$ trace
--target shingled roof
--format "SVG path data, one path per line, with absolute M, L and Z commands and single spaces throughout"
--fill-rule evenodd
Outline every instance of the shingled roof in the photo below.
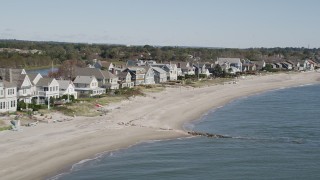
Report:
M 53 78 L 42 78 L 37 82 L 36 86 L 41 86 L 46 87 L 55 79 Z
M 73 75 L 78 76 L 94 76 L 98 79 L 107 79 L 116 78 L 118 77 L 114 75 L 108 71 L 104 71 L 96 68 L 75 68 L 75 74 Z
M 84 83 L 88 83 L 88 84 L 92 82 L 93 79 L 96 79 L 95 76 L 77 76 L 74 81 L 74 83 L 78 83 L 83 84 Z

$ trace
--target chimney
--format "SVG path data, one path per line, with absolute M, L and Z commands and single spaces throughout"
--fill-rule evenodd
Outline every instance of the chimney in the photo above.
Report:
M 8 69 L 6 69 L 5 78 L 4 79 L 9 82 L 12 83 L 13 80 L 12 77 L 13 79 L 12 74 L 12 69 L 10 68 Z

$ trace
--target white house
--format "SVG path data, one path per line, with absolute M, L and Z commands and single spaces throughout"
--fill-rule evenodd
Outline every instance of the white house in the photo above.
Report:
M 10 83 L 12 83 L 16 85 L 17 89 L 17 95 L 18 101 L 22 101 L 21 100 L 27 103 L 31 103 L 31 100 L 33 96 L 33 92 L 32 91 L 33 85 L 29 78 L 24 69 L 22 69 L 0 68 L 0 75 L 2 79 Z
M 65 95 L 69 95 L 74 97 L 74 99 L 77 99 L 77 92 L 75 91 L 75 87 L 72 81 L 66 80 L 57 80 L 59 84 L 59 95 L 61 96 Z
M 36 91 L 37 91 L 36 95 L 37 100 L 37 104 L 44 104 L 46 100 L 50 99 L 51 98 L 59 98 L 59 84 L 57 80 L 53 78 L 41 78 L 37 83 L 35 86 L 36 86 Z
M 34 86 L 30 80 L 28 76 L 29 75 L 23 74 L 19 76 L 19 81 L 17 81 L 18 100 L 20 101 L 24 101 L 26 103 L 31 103 L 32 98 L 34 97 L 33 88 Z
M 131 81 L 135 83 L 134 84 L 135 86 L 144 84 L 145 83 L 146 69 L 142 67 L 130 67 L 126 68 L 123 72 L 129 72 L 131 76 Z
M 216 62 L 216 64 L 218 64 L 222 67 L 223 67 L 225 71 L 231 73 L 235 74 L 237 72 L 242 72 L 242 63 L 240 59 L 241 58 L 218 58 Z
M 162 69 L 158 67 L 152 67 L 152 69 L 154 72 L 154 79 L 155 83 L 162 83 L 167 81 L 167 75 L 166 71 L 165 71 Z
M 146 70 L 144 78 L 144 84 L 148 85 L 151 84 L 155 84 L 155 80 L 154 78 L 155 74 L 152 68 L 150 67 L 145 67 Z
M 102 88 L 115 89 L 119 89 L 118 79 L 119 78 L 107 70 L 103 70 L 95 68 L 75 68 L 74 75 L 73 75 L 75 79 L 78 76 L 89 76 L 87 77 L 93 76 L 97 79 L 98 83 L 98 86 Z
M 0 83 L 0 113 L 11 112 L 15 112 L 17 109 L 17 89 L 16 84 L 1 80 Z
M 310 60 L 305 60 L 308 62 L 307 65 L 307 70 L 313 71 L 313 69 L 314 71 L 317 66 L 317 63 L 309 59 Z
M 178 62 L 177 65 L 178 76 L 191 75 L 195 75 L 195 68 L 188 62 Z
M 77 76 L 73 82 L 75 86 L 75 91 L 77 91 L 79 96 L 84 95 L 93 96 L 100 95 L 106 93 L 106 89 L 102 88 L 101 89 L 98 85 L 98 82 L 95 76 Z
M 171 64 L 172 63 L 168 64 L 154 64 L 150 66 L 154 67 L 158 67 L 162 69 L 166 72 L 167 76 L 167 80 L 171 80 L 172 81 L 177 80 L 178 74 L 178 69 L 176 64 Z M 182 72 L 181 73 L 182 75 Z
M 33 98 L 35 98 L 37 94 L 37 90 L 36 85 L 38 81 L 42 78 L 43 78 L 41 74 L 39 73 L 28 73 L 28 76 L 32 84 L 31 91 L 31 95 L 32 93 Z
M 132 88 L 134 86 L 134 82 L 131 81 L 132 76 L 131 75 L 129 72 L 122 72 L 118 73 L 119 80 L 118 82 L 121 88 L 128 87 L 128 88 Z
M 178 75 L 178 71 L 177 66 L 176 64 L 171 64 L 170 62 L 169 67 L 170 70 L 169 75 L 169 80 L 173 81 L 177 80 Z

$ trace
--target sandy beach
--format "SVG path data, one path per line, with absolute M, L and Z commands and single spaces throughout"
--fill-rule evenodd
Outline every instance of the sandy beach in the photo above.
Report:
M 17 179 L 45 179 L 70 169 L 72 165 L 82 160 L 95 157 L 99 153 L 106 152 L 128 147 L 135 144 L 149 140 L 168 139 L 189 136 L 183 128 L 184 123 L 196 120 L 211 109 L 219 107 L 235 99 L 271 90 L 308 84 L 320 83 L 320 73 L 316 72 L 303 72 L 301 73 L 287 73 L 259 76 L 249 76 L 237 79 L 235 83 L 198 88 L 188 88 L 184 87 L 172 88 L 167 88 L 163 91 L 158 93 L 151 93 L 144 97 L 137 97 L 108 106 L 110 112 L 103 116 L 93 117 L 89 118 L 85 117 L 78 117 L 72 118 L 57 114 L 52 114 L 52 119 L 56 120 L 61 119 L 71 119 L 67 121 L 47 124 L 41 123 L 34 127 L 22 127 L 22 131 L 17 132 L 11 131 L 4 131 L 0 132 L 0 178 L 6 180 Z

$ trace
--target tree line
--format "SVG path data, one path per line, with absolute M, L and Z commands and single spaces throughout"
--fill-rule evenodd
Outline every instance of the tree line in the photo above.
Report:
M 129 59 L 154 60 L 159 62 L 176 61 L 185 61 L 197 59 L 198 60 L 208 62 L 213 62 L 219 57 L 235 57 L 247 59 L 255 61 L 271 59 L 283 59 L 295 61 L 310 58 L 320 63 L 320 48 L 311 49 L 302 47 L 298 48 L 289 47 L 285 48 L 281 48 L 277 47 L 273 48 L 250 48 L 246 49 L 224 48 L 177 47 L 167 46 L 152 46 L 148 45 L 142 46 L 130 46 L 118 45 L 98 44 L 76 43 L 50 42 L 23 41 L 17 40 L 0 40 L 0 49 L 5 48 L 14 49 L 31 50 L 35 49 L 41 51 L 36 53 L 21 53 L 4 49 L 0 53 L 0 66 L 2 67 L 23 68 L 45 66 L 50 66 L 53 61 L 56 64 L 61 64 L 67 60 L 80 60 L 87 64 L 91 62 L 93 59 L 108 60 L 115 62 L 125 62 Z

